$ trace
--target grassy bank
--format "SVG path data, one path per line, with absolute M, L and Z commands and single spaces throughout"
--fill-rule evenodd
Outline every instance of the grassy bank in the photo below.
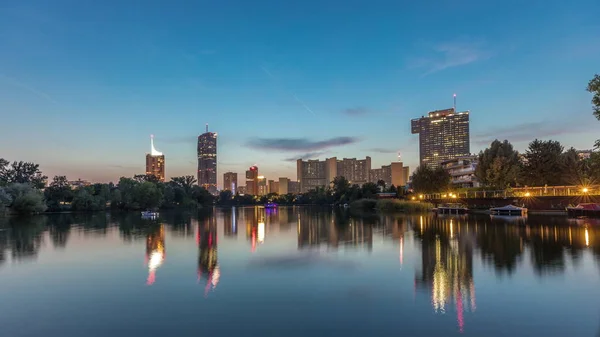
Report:
M 353 202 L 349 205 L 352 210 L 358 210 L 363 211 L 376 210 L 384 212 L 399 212 L 412 213 L 427 212 L 434 208 L 433 204 L 424 202 L 400 200 L 398 199 L 384 199 L 380 200 L 370 199 L 360 199 Z

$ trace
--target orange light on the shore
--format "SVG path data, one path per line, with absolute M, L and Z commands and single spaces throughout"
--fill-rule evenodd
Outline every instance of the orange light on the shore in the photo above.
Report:
M 582 190 L 583 193 L 588 193 L 588 191 L 589 191 L 587 187 L 584 187 Z
M 526 192 L 525 195 L 525 197 L 530 197 L 531 196 L 530 192 Z

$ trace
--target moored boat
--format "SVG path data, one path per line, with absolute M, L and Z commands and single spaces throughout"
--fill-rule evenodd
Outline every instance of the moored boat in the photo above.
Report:
M 600 216 L 600 204 L 594 203 L 581 203 L 576 206 L 572 206 L 566 208 L 568 216 L 578 217 L 581 216 L 589 216 L 596 217 Z
M 507 205 L 507 206 L 491 208 L 490 209 L 491 214 L 496 215 L 521 216 L 522 216 L 526 215 L 528 210 L 524 207 L 520 207 L 512 205 Z
M 142 218 L 147 219 L 154 219 L 158 217 L 159 215 L 159 213 L 158 212 L 150 211 L 142 211 L 141 214 Z
M 271 202 L 267 203 L 263 206 L 266 208 L 276 208 L 279 206 L 275 203 Z
M 447 204 L 443 205 L 433 209 L 433 211 L 439 214 L 465 214 L 469 211 L 467 207 L 463 205 L 459 204 Z

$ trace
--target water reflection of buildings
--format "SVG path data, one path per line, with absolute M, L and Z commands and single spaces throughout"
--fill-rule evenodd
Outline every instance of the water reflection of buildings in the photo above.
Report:
M 415 276 L 415 288 L 427 289 L 431 294 L 431 303 L 435 313 L 445 313 L 449 305 L 455 306 L 457 321 L 460 332 L 464 331 L 464 312 L 476 310 L 475 295 L 475 288 L 473 278 L 473 245 L 468 235 L 461 235 L 458 229 L 461 225 L 455 223 L 458 219 L 436 219 L 419 217 L 419 230 L 416 235 L 421 238 L 422 252 L 422 271 Z
M 265 215 L 265 209 L 257 207 L 251 208 L 243 208 L 243 220 L 245 224 L 246 228 L 246 235 L 247 239 L 251 241 L 251 252 L 255 252 L 258 244 L 264 243 L 265 238 L 266 234 Z
M 237 236 L 237 216 L 238 210 L 235 206 L 230 209 L 225 209 L 223 214 L 224 220 L 224 235 L 226 236 L 230 236 L 232 237 Z
M 198 281 L 206 278 L 205 296 L 211 289 L 215 289 L 219 282 L 220 276 L 220 270 L 218 265 L 217 246 L 217 229 L 215 217 L 210 217 L 200 221 L 198 226 L 197 239 L 199 248 L 198 267 Z
M 147 285 L 152 285 L 155 281 L 155 274 L 157 269 L 164 262 L 165 256 L 165 235 L 164 226 L 162 223 L 159 227 L 153 230 L 147 234 L 146 243 L 146 262 L 148 266 L 149 272 L 147 280 Z
M 337 249 L 341 246 L 359 248 L 365 248 L 369 251 L 372 251 L 373 243 L 373 230 L 372 225 L 363 223 L 365 222 L 361 219 L 348 218 L 343 215 L 337 215 L 332 212 L 310 212 L 306 210 L 301 210 L 298 214 L 297 226 L 298 234 L 298 249 L 315 248 L 325 244 L 328 248 Z

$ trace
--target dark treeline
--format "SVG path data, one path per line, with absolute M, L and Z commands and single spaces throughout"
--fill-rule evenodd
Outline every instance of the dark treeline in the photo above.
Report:
M 479 153 L 477 166 L 475 174 L 482 187 L 488 189 L 504 189 L 512 187 L 540 186 L 588 185 L 600 183 L 600 152 L 593 151 L 589 158 L 581 158 L 574 148 L 565 149 L 560 142 L 551 140 L 545 141 L 535 139 L 530 143 L 527 150 L 522 154 L 515 150 L 509 141 L 494 140 L 489 147 Z M 414 192 L 427 193 L 444 192 L 451 189 L 450 175 L 443 169 L 431 169 L 420 165 L 415 171 L 412 178 Z
M 196 179 L 192 176 L 173 177 L 168 183 L 160 182 L 154 175 L 137 175 L 131 178 L 122 177 L 117 183 L 98 183 L 87 186 L 72 187 L 65 176 L 55 176 L 44 189 L 48 178 L 40 172 L 38 164 L 21 162 L 10 163 L 0 157 L 0 214 L 7 208 L 13 213 L 24 214 L 71 211 L 81 212 L 86 211 L 96 211 L 109 209 L 124 210 L 191 208 L 205 207 L 214 205 L 231 206 L 253 205 L 274 202 L 282 205 L 307 204 L 320 205 L 343 204 L 366 198 L 374 198 L 379 191 L 398 193 L 395 186 L 385 186 L 385 182 L 367 183 L 361 186 L 355 184 L 351 185 L 345 177 L 337 177 L 330 186 L 315 189 L 303 194 L 289 194 L 285 195 L 271 194 L 260 196 L 233 194 L 229 191 L 222 191 L 216 198 L 205 189 L 196 184 Z

